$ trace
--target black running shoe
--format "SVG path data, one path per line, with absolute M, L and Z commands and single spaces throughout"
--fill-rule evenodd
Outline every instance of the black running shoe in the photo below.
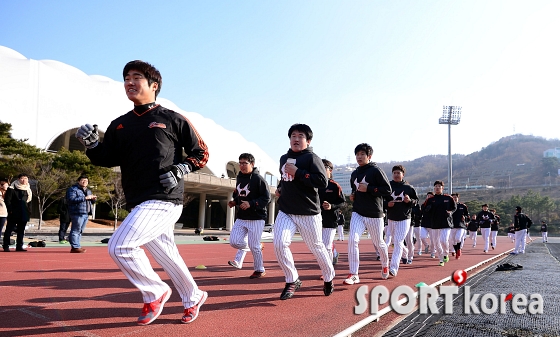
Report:
M 298 278 L 295 282 L 291 283 L 286 283 L 285 287 L 280 297 L 281 300 L 286 300 L 291 298 L 296 290 L 299 289 L 302 283 Z
M 323 289 L 325 296 L 327 296 L 331 295 L 334 290 L 334 286 L 332 280 L 329 282 L 324 282 L 324 286 Z

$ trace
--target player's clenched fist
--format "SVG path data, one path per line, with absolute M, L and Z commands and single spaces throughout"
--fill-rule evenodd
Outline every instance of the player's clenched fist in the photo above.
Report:
M 98 129 L 97 125 L 84 124 L 76 132 L 75 136 L 86 148 L 90 149 L 96 147 L 98 143 L 99 139 Z
M 159 176 L 160 182 L 164 187 L 168 189 L 172 189 L 178 185 L 179 181 L 181 181 L 184 175 L 189 174 L 190 170 L 189 166 L 185 164 L 179 164 L 177 165 L 173 165 L 164 170 L 168 171 Z

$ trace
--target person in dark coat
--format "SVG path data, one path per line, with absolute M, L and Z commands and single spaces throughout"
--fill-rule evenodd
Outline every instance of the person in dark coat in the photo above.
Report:
M 65 244 L 69 242 L 65 238 L 70 222 L 71 224 L 71 220 L 68 209 L 68 205 L 67 201 L 65 197 L 63 197 L 60 201 L 58 206 L 59 218 L 59 223 L 60 223 L 58 235 L 59 235 L 59 243 L 61 244 Z
M 32 194 L 28 180 L 28 176 L 22 173 L 18 177 L 10 186 L 6 192 L 4 200 L 8 213 L 7 225 L 3 240 L 3 248 L 4 252 L 9 252 L 10 237 L 13 231 L 15 230 L 17 234 L 16 245 L 16 251 L 24 252 L 27 250 L 23 248 L 23 239 L 26 225 L 30 218 L 30 203 L 32 199 Z

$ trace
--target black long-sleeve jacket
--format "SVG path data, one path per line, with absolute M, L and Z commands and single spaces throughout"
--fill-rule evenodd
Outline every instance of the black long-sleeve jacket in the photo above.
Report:
M 476 219 L 480 222 L 479 223 L 480 228 L 489 228 L 491 227 L 491 223 L 494 219 L 494 215 L 491 212 L 487 211 L 482 211 L 480 212 L 479 212 Z
M 432 223 L 430 215 L 427 210 L 426 208 L 426 204 L 427 198 L 421 207 L 422 218 L 421 219 L 421 227 L 427 228 L 430 229 L 432 228 Z
M 420 227 L 422 223 L 422 212 L 421 208 L 419 204 L 417 204 L 412 208 L 411 215 L 411 222 L 414 227 Z
M 479 228 L 479 222 L 477 220 L 473 220 L 471 219 L 467 226 L 467 229 L 470 231 L 477 231 Z
M 258 168 L 253 168 L 253 172 L 246 174 L 242 173 L 238 173 L 236 183 L 236 188 L 233 194 L 233 197 L 236 205 L 240 205 L 243 201 L 247 201 L 250 205 L 250 208 L 243 210 L 239 207 L 237 214 L 237 218 L 245 220 L 267 220 L 267 206 L 270 202 L 271 198 L 267 183 L 259 173 Z
M 322 222 L 322 228 L 336 228 L 338 225 L 337 221 L 338 217 L 337 210 L 344 205 L 345 201 L 341 186 L 337 182 L 332 179 L 328 179 L 328 184 L 326 188 L 322 188 L 318 190 L 321 208 Z M 323 209 L 322 205 L 324 201 L 328 202 L 331 206 L 330 210 Z
M 281 180 L 279 184 L 280 192 L 280 196 L 278 200 L 279 210 L 286 214 L 303 215 L 316 215 L 321 212 L 318 193 L 318 188 L 327 188 L 327 182 L 326 171 L 321 159 L 314 153 L 312 147 L 308 147 L 300 152 L 295 152 L 290 149 L 286 154 L 281 156 L 280 161 L 280 166 Z M 284 168 L 288 160 L 295 163 L 297 170 L 294 177 L 285 172 Z
M 122 184 L 129 209 L 148 200 L 160 200 L 172 202 L 176 204 L 182 204 L 184 187 L 183 183 L 170 190 L 166 190 L 160 183 L 159 175 L 169 170 L 171 166 L 181 163 L 187 164 L 192 172 L 205 166 L 208 160 L 208 148 L 192 124 L 183 116 L 158 104 L 147 110 L 140 110 L 141 106 L 134 109 L 144 112 L 138 113 L 133 110 L 119 117 L 111 122 L 105 133 L 104 140 L 94 148 L 86 150 L 86 154 L 94 165 L 109 167 L 121 166 Z M 187 156 L 183 158 L 183 148 Z
M 350 182 L 354 196 L 353 207 L 353 211 L 364 217 L 376 218 L 380 218 L 384 217 L 383 197 L 389 197 L 392 191 L 390 183 L 385 174 L 375 163 L 370 162 L 367 164 L 359 167 L 354 171 L 352 172 Z M 361 192 L 356 189 L 362 181 L 368 183 L 367 192 Z
M 462 228 L 466 229 L 467 227 L 466 223 L 469 219 L 469 215 L 468 208 L 465 204 L 461 203 L 457 203 L 457 208 L 455 212 L 453 214 L 453 224 L 454 224 L 453 228 Z
M 532 225 L 532 220 L 527 216 L 523 213 L 519 212 L 515 214 L 514 219 L 514 225 L 515 231 L 517 231 L 527 229 Z
M 392 192 L 391 192 L 390 196 L 384 198 L 384 205 L 387 212 L 387 217 L 389 220 L 398 221 L 409 219 L 411 218 L 412 207 L 414 207 L 418 202 L 418 197 L 415 190 L 413 186 L 407 183 L 406 181 L 396 182 L 392 180 L 390 184 Z M 411 200 L 408 204 L 404 202 L 404 195 L 408 195 Z M 395 202 L 390 208 L 387 203 L 391 201 Z
M 446 194 L 436 194 L 431 198 L 430 198 L 425 201 L 426 209 L 431 220 L 433 229 L 438 229 L 453 228 L 453 222 L 452 213 L 456 211 L 457 207 L 455 202 L 452 197 Z
M 491 224 L 491 231 L 499 231 L 499 228 L 501 220 L 500 216 L 496 214 L 494 214 L 494 219 Z

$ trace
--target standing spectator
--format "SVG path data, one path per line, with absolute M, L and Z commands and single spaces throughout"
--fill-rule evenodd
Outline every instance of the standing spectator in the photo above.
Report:
M 526 245 L 526 235 L 529 229 L 532 224 L 532 220 L 522 212 L 522 207 L 518 206 L 516 208 L 516 213 L 514 217 L 514 225 L 516 233 L 515 238 L 515 246 L 514 250 L 511 254 L 515 255 L 518 254 L 524 254 Z
M 344 281 L 345 284 L 356 284 L 361 282 L 358 275 L 360 262 L 359 247 L 360 237 L 366 228 L 371 238 L 372 242 L 377 252 L 379 253 L 381 262 L 381 274 L 383 279 L 387 279 L 389 275 L 389 261 L 387 244 L 383 239 L 384 217 L 383 198 L 391 195 L 391 186 L 385 174 L 371 159 L 373 153 L 373 149 L 368 143 L 363 143 L 356 146 L 354 150 L 357 162 L 359 166 L 352 172 L 350 181 L 352 189 L 352 193 L 349 198 L 353 203 L 353 210 L 350 223 L 350 231 L 348 245 L 349 274 Z
M 436 246 L 436 250 L 440 261 L 438 265 L 442 266 L 449 261 L 449 238 L 450 230 L 453 226 L 453 221 L 452 214 L 456 211 L 457 206 L 453 198 L 447 194 L 443 194 L 443 189 L 444 185 L 443 181 L 435 181 L 434 186 L 434 196 L 425 201 L 426 209 L 432 221 L 432 234 L 436 234 L 434 239 Z
M 276 257 L 285 277 L 286 284 L 279 299 L 284 300 L 292 298 L 295 291 L 301 287 L 301 282 L 289 247 L 295 232 L 299 231 L 305 243 L 316 259 L 322 272 L 324 282 L 323 291 L 325 296 L 331 295 L 334 289 L 333 282 L 335 272 L 326 248 L 322 242 L 321 229 L 321 208 L 318 191 L 319 188 L 326 188 L 328 184 L 325 168 L 321 160 L 314 152 L 310 145 L 313 135 L 311 128 L 305 124 L 293 124 L 288 131 L 288 136 L 290 140 L 290 148 L 287 153 L 281 156 L 280 163 L 281 182 L 275 194 L 278 198 L 279 212 L 275 224 L 275 233 L 273 239 Z
M 543 219 L 541 222 L 541 227 L 540 231 L 542 235 L 542 237 L 543 243 L 547 243 L 548 241 L 547 225 L 545 221 Z
M 494 215 L 488 211 L 488 204 L 482 204 L 482 210 L 477 215 L 477 220 L 479 223 L 480 230 L 484 241 L 484 248 L 483 253 L 487 253 L 489 249 L 490 237 L 491 228 L 491 224 L 494 219 Z
M 468 207 L 464 204 L 459 202 L 459 194 L 457 193 L 450 194 L 457 205 L 457 210 L 453 214 L 453 227 L 451 230 L 450 241 L 453 246 L 455 253 L 456 259 L 459 259 L 461 255 L 461 250 L 463 246 L 464 242 L 467 225 L 466 226 L 466 221 L 468 221 L 469 217 Z
M 7 220 L 8 213 L 4 200 L 4 196 L 7 190 L 9 185 L 7 180 L 0 180 L 0 236 L 1 236 L 4 226 Z
M 491 232 L 490 236 L 491 242 L 491 247 L 493 251 L 497 245 L 497 235 L 499 230 L 500 220 L 501 220 L 499 215 L 495 214 L 496 210 L 491 208 L 490 212 L 494 215 L 494 219 L 491 224 Z
M 71 222 L 71 220 L 68 209 L 68 205 L 66 197 L 62 197 L 59 202 L 58 206 L 59 218 L 59 233 L 58 231 L 59 239 L 59 244 L 65 244 L 69 242 L 66 239 L 66 235 L 68 227 Z
M 411 264 L 413 259 L 414 249 L 412 237 L 413 233 L 411 225 L 411 220 L 412 208 L 417 204 L 418 198 L 414 187 L 404 180 L 406 169 L 401 165 L 397 165 L 392 168 L 392 179 L 390 182 L 392 192 L 389 196 L 384 198 L 386 203 L 387 211 L 388 231 L 392 233 L 394 245 L 389 270 L 389 274 L 394 277 L 397 275 L 401 259 L 404 264 Z M 404 244 L 406 238 L 406 248 Z
M 322 241 L 326 248 L 330 258 L 334 265 L 338 258 L 338 253 L 335 254 L 334 243 L 335 229 L 338 225 L 337 221 L 338 216 L 337 215 L 339 208 L 343 206 L 345 201 L 341 186 L 337 182 L 332 179 L 333 164 L 329 161 L 325 159 L 322 159 L 326 172 L 328 181 L 328 184 L 326 188 L 321 188 L 318 190 L 321 206 L 322 228 Z
M 88 217 L 92 214 L 92 206 L 97 197 L 93 194 L 91 190 L 87 188 L 89 181 L 87 176 L 82 175 L 78 178 L 77 183 L 66 190 L 66 197 L 68 205 L 68 210 L 71 220 L 71 229 L 69 239 L 71 247 L 70 253 L 85 253 L 87 249 L 81 248 L 81 237 L 88 221 Z
M 233 261 L 228 261 L 228 264 L 236 268 L 241 269 L 246 254 L 249 250 L 252 252 L 254 264 L 254 271 L 250 278 L 259 278 L 265 275 L 265 271 L 261 246 L 261 240 L 267 214 L 267 207 L 271 199 L 267 183 L 259 173 L 258 169 L 254 167 L 255 159 L 253 155 L 249 153 L 242 153 L 239 157 L 239 163 L 240 171 L 237 176 L 236 181 L 236 188 L 233 194 L 233 200 L 228 202 L 228 207 L 233 207 L 238 206 L 237 218 L 231 231 L 230 238 L 230 245 L 238 250 L 236 257 Z
M 468 229 L 470 239 L 471 239 L 473 244 L 473 248 L 476 247 L 477 239 L 477 233 L 479 230 L 479 223 L 477 219 L 477 215 L 473 214 L 470 221 L 467 226 L 467 231 Z
M 181 296 L 184 312 L 181 323 L 191 323 L 198 317 L 200 309 L 208 297 L 207 292 L 200 290 L 189 271 L 176 246 L 173 229 L 183 210 L 184 186 L 184 177 L 189 173 L 202 168 L 207 164 L 209 154 L 207 146 L 189 120 L 183 116 L 156 103 L 156 98 L 161 89 L 162 81 L 160 72 L 150 64 L 136 59 L 126 64 L 123 70 L 124 86 L 127 97 L 134 105 L 132 110 L 112 121 L 107 129 L 103 142 L 99 142 L 96 127 L 86 124 L 79 129 L 76 135 L 88 149 L 86 154 L 94 165 L 109 167 L 120 166 L 122 185 L 127 202 L 126 208 L 131 211 L 110 239 L 108 246 L 109 255 L 134 286 L 140 290 L 144 303 L 141 314 L 136 322 L 140 325 L 148 325 L 158 318 L 171 295 L 171 289 L 154 270 L 142 247 L 148 250 L 169 276 Z
M 15 230 L 17 234 L 16 245 L 16 251 L 27 251 L 23 247 L 23 242 L 25 227 L 30 218 L 30 208 L 29 208 L 32 198 L 32 194 L 28 180 L 28 176 L 22 173 L 18 175 L 18 179 L 13 182 L 6 191 L 4 200 L 8 213 L 6 229 L 4 233 L 3 244 L 3 248 L 5 252 L 9 252 L 10 237 L 13 231 Z

